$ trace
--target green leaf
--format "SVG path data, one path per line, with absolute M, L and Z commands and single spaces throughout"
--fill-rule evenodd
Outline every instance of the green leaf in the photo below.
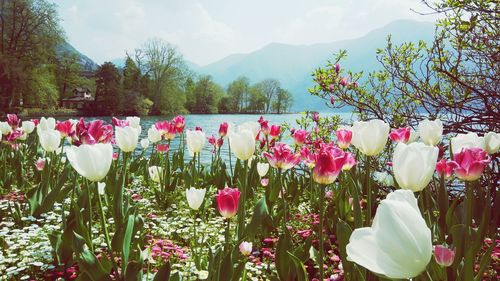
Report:
M 142 281 L 143 271 L 143 264 L 135 261 L 132 261 L 128 263 L 128 264 L 125 275 L 125 281 Z M 164 280 L 166 279 L 161 279 Z
M 126 269 L 130 253 L 132 236 L 133 236 L 133 230 L 134 226 L 135 214 L 128 216 L 127 224 L 126 225 L 122 248 L 122 264 L 125 265 L 123 269 L 125 271 L 127 270 Z
M 352 263 L 347 260 L 347 258 L 346 247 L 349 242 L 349 239 L 351 235 L 352 231 L 351 227 L 344 221 L 340 220 L 337 223 L 336 228 L 337 240 L 339 244 L 339 250 L 341 258 L 343 262 L 344 271 L 346 274 L 350 274 L 351 272 L 352 267 Z
M 89 250 L 83 237 L 75 232 L 73 232 L 74 237 L 73 242 L 73 247 L 78 258 L 78 262 L 81 272 L 85 272 L 89 276 L 92 281 L 103 281 L 112 280 L 109 276 L 109 272 L 107 272 L 100 262 L 93 253 Z
M 478 281 L 482 280 L 483 274 L 486 269 L 488 266 L 491 260 L 491 255 L 494 248 L 496 244 L 494 241 L 490 246 L 488 250 L 486 251 L 481 259 L 480 263 L 480 267 L 478 272 L 474 279 L 474 281 Z
M 263 224 L 264 224 L 266 218 L 269 218 L 269 213 L 265 198 L 263 197 L 256 203 L 251 221 L 246 227 L 244 236 L 248 238 L 247 239 L 251 241 L 259 230 L 264 228 Z
M 286 233 L 282 234 L 279 239 L 276 250 L 275 259 L 276 268 L 279 276 L 280 280 L 293 280 L 293 272 L 291 267 L 291 263 L 292 263 L 288 254 L 288 249 L 290 249 L 292 245 L 291 244 L 291 239 L 290 235 L 287 230 Z
M 228 251 L 228 252 L 225 256 L 220 266 L 220 270 L 219 281 L 230 281 L 233 274 L 232 253 L 232 251 Z
M 299 281 L 304 281 L 308 280 L 307 273 L 305 268 L 302 262 L 296 256 L 291 253 L 287 251 L 289 257 L 293 263 L 295 268 L 296 276 L 297 277 L 296 280 Z

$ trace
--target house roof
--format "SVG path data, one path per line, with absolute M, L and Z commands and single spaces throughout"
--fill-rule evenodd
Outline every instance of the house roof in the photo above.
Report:
M 75 97 L 71 98 L 66 98 L 61 100 L 64 101 L 76 101 L 74 102 L 83 101 L 94 101 L 94 98 L 93 97 L 89 98 L 79 97 Z

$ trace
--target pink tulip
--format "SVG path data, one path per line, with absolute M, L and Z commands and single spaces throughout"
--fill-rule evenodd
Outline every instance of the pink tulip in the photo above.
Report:
M 182 133 L 185 127 L 185 119 L 183 116 L 179 115 L 172 119 L 172 123 L 175 129 L 175 132 L 178 133 Z
M 5 138 L 6 141 L 12 143 L 16 141 L 16 140 L 20 138 L 24 135 L 24 131 L 20 128 L 16 128 L 8 133 Z
M 216 196 L 217 206 L 220 213 L 224 218 L 228 219 L 233 217 L 236 215 L 238 208 L 240 192 L 237 188 L 231 188 L 227 187 L 219 191 Z
M 269 134 L 272 139 L 277 139 L 279 136 L 281 129 L 282 128 L 278 125 L 272 125 L 270 129 L 270 130 Z
M 352 131 L 347 129 L 338 129 L 336 132 L 337 140 L 337 144 L 340 148 L 345 149 L 347 149 L 350 145 L 352 138 Z
M 90 145 L 98 143 L 108 143 L 112 142 L 113 136 L 113 129 L 112 125 L 104 125 L 102 120 L 96 120 L 86 123 L 82 117 L 76 125 L 75 132 L 72 136 L 72 144 L 76 146 L 83 144 L 90 144 Z
M 305 146 L 301 148 L 300 153 L 301 157 L 303 161 L 307 166 L 311 168 L 315 166 L 315 157 L 314 153 L 311 152 L 308 147 Z
M 156 147 L 157 152 L 164 153 L 168 152 L 169 150 L 169 145 L 167 144 L 157 144 Z
M 304 144 L 306 141 L 309 135 L 309 134 L 306 130 L 298 129 L 293 132 L 293 137 L 296 145 L 300 146 Z
M 399 142 L 407 143 L 410 137 L 411 132 L 411 128 L 409 127 L 401 127 L 403 128 L 393 129 L 389 135 L 389 138 L 394 142 L 398 143 Z
M 260 131 L 266 136 L 270 134 L 270 130 L 271 130 L 270 128 L 267 120 L 261 120 L 263 121 L 259 121 L 259 122 L 261 126 L 261 127 Z
M 127 120 L 121 120 L 114 117 L 112 119 L 112 124 L 117 127 L 125 127 L 130 126 L 130 122 Z
M 451 176 L 453 172 L 458 166 L 459 165 L 455 162 L 450 160 L 447 160 L 443 158 L 436 164 L 436 170 L 439 177 L 443 176 L 447 179 Z
M 69 137 L 73 135 L 74 133 L 74 128 L 73 124 L 70 120 L 66 120 L 66 121 L 59 122 L 55 125 L 55 129 L 60 132 L 62 138 L 63 137 Z
M 455 256 L 455 250 L 447 248 L 447 247 L 441 245 L 438 245 L 434 246 L 434 255 L 436 263 L 437 263 L 442 266 L 447 267 L 451 266 L 453 263 Z
M 36 168 L 38 171 L 42 171 L 44 169 L 45 163 L 45 159 L 43 158 L 39 158 L 35 163 Z
M 167 121 L 160 121 L 155 123 L 155 128 L 159 131 L 163 138 L 168 140 L 172 140 L 174 139 L 177 132 L 175 125 Z
M 265 151 L 262 155 L 268 159 L 270 165 L 275 168 L 280 169 L 286 170 L 291 168 L 297 165 L 300 161 L 300 153 L 294 153 L 291 148 L 287 145 L 283 143 L 276 143 L 272 149 L 272 154 Z
M 7 114 L 7 123 L 12 127 L 10 128 L 14 129 L 14 130 L 18 128 L 20 123 L 20 120 L 16 114 Z
M 118 160 L 118 156 L 119 156 L 117 152 L 113 152 L 112 159 L 114 160 Z
M 477 147 L 471 148 L 464 148 L 458 153 L 454 154 L 454 160 L 457 164 L 458 167 L 454 170 L 458 178 L 465 181 L 473 181 L 479 179 L 485 167 L 490 161 L 490 159 L 486 151 L 482 149 Z
M 313 178 L 317 183 L 324 184 L 329 184 L 334 182 L 338 176 L 344 165 L 346 161 L 347 155 L 344 151 L 337 147 L 332 144 L 322 144 L 319 151 L 316 157 L 316 164 L 313 170 Z
M 264 188 L 265 187 L 269 184 L 269 179 L 267 178 L 262 178 L 261 180 L 261 184 Z
M 220 124 L 219 129 L 219 136 L 221 137 L 225 137 L 227 135 L 228 129 L 229 126 L 227 122 L 224 122 Z
M 342 168 L 342 170 L 349 170 L 357 163 L 355 158 L 352 153 L 348 152 L 346 152 L 346 157 L 345 162 Z

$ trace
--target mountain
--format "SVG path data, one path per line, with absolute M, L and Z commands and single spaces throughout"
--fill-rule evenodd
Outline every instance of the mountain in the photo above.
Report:
M 376 58 L 376 49 L 385 47 L 387 36 L 391 34 L 394 44 L 410 41 L 416 42 L 420 40 L 431 42 L 434 34 L 434 24 L 429 22 L 422 22 L 407 20 L 400 20 L 391 23 L 381 28 L 374 30 L 359 38 L 334 42 L 308 45 L 292 45 L 273 43 L 253 52 L 246 54 L 234 54 L 208 65 L 198 68 L 198 73 L 212 76 L 217 83 L 225 86 L 240 76 L 247 76 L 253 82 L 257 82 L 267 78 L 274 78 L 279 80 L 284 87 L 293 93 L 295 101 L 293 110 L 298 111 L 306 109 L 314 109 L 318 110 L 325 109 L 323 101 L 318 98 L 312 98 L 308 91 L 313 84 L 311 75 L 314 70 L 327 64 L 328 59 L 333 59 L 333 55 L 342 49 L 347 50 L 349 56 L 342 63 L 342 67 L 354 71 L 362 71 L 369 72 L 380 68 L 380 64 Z
M 95 71 L 98 67 L 98 65 L 91 59 L 80 52 L 76 49 L 70 44 L 66 41 L 65 41 L 56 47 L 56 51 L 57 55 L 62 55 L 67 53 L 76 55 L 78 58 L 83 71 L 89 73 Z

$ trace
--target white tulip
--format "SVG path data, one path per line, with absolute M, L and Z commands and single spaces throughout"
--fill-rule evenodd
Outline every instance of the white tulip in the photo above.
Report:
M 500 134 L 499 134 L 495 132 L 488 132 L 484 137 L 486 152 L 487 150 L 488 154 L 494 154 L 498 152 L 500 148 Z
M 353 123 L 352 130 L 353 134 L 351 143 L 359 150 L 364 154 L 368 156 L 373 156 L 378 154 L 384 149 L 387 142 L 390 128 L 388 124 L 381 120 L 377 119 L 374 119 L 369 121 L 357 121 Z
M 267 163 L 257 163 L 257 171 L 260 177 L 264 177 L 267 173 L 269 169 L 269 164 Z
M 71 165 L 80 175 L 93 182 L 99 182 L 106 176 L 109 171 L 113 158 L 113 146 L 109 143 L 97 143 L 99 144 L 89 145 L 72 146 L 65 149 L 67 158 Z
M 432 258 L 432 247 L 431 232 L 421 214 L 418 208 L 417 201 L 412 191 L 407 190 L 396 190 L 388 195 L 379 205 L 371 227 L 367 227 L 355 229 L 351 235 L 349 242 L 346 248 L 348 259 L 362 266 L 375 273 L 387 276 L 392 279 L 408 279 L 419 275 L 426 267 Z
M 468 148 L 477 147 L 486 150 L 486 147 L 484 137 L 480 137 L 475 133 L 469 133 L 467 134 L 458 134 L 455 137 L 451 138 L 451 147 L 452 153 L 458 153 L 464 148 Z
M 190 187 L 190 188 L 186 190 L 186 196 L 189 207 L 194 210 L 198 210 L 203 202 L 206 193 L 206 189 L 197 189 L 193 187 Z
M 419 142 L 410 144 L 398 143 L 394 152 L 392 164 L 395 178 L 401 188 L 410 190 L 414 192 L 421 191 L 428 185 L 431 180 L 436 167 L 439 150 L 437 147 L 429 146 Z
M 42 117 L 37 127 L 37 132 L 39 131 L 51 129 L 55 129 L 56 121 L 54 118 L 50 117 L 48 118 Z
M 128 116 L 130 117 L 126 117 L 126 121 L 130 122 L 129 123 L 129 126 L 136 129 L 137 130 L 139 135 L 141 134 L 142 130 L 142 128 L 140 124 L 140 118 L 135 116 Z
M 103 182 L 98 182 L 97 187 L 98 187 L 98 191 L 99 195 L 104 195 L 105 193 L 105 188 L 106 184 Z
M 146 138 L 145 138 L 141 140 L 140 143 L 140 144 L 143 149 L 147 149 L 149 147 L 150 141 Z
M 59 131 L 51 129 L 50 129 L 42 131 L 38 131 L 39 140 L 40 144 L 45 151 L 49 152 L 53 152 L 57 150 L 59 148 L 61 140 L 61 136 Z
M 128 126 L 124 127 L 116 127 L 115 131 L 115 135 L 116 143 L 121 150 L 125 152 L 130 152 L 134 151 L 137 145 L 139 136 L 139 132 L 135 128 Z
M 248 130 L 251 131 L 254 137 L 255 138 L 258 134 L 260 130 L 260 124 L 257 122 L 253 121 L 249 121 L 240 125 L 238 129 L 240 131 L 244 130 Z
M 155 182 L 160 184 L 163 178 L 163 171 L 162 167 L 156 166 L 150 166 L 148 170 L 150 178 Z
M 442 120 L 437 119 L 433 121 L 428 120 L 430 119 L 425 119 L 419 123 L 418 128 L 419 133 L 420 137 L 425 144 L 434 146 L 436 145 L 441 141 L 443 132 L 443 125 L 441 121 Z
M 6 122 L 0 122 L 0 130 L 2 135 L 6 135 L 10 133 L 12 129 L 10 125 Z
M 205 135 L 202 131 L 196 130 L 194 131 L 190 130 L 186 130 L 186 141 L 188 149 L 190 153 L 190 154 L 199 153 L 200 153 L 203 148 L 205 144 Z
M 148 138 L 151 143 L 155 143 L 161 141 L 162 138 L 161 133 L 155 128 L 153 127 L 148 130 Z
M 253 245 L 252 242 L 248 242 L 244 241 L 240 243 L 239 248 L 240 251 L 242 255 L 247 256 L 251 254 L 252 252 Z
M 255 151 L 255 137 L 253 133 L 248 130 L 244 129 L 237 132 L 229 132 L 229 141 L 231 149 L 237 158 L 244 161 L 252 157 Z
M 31 121 L 23 121 L 21 126 L 23 130 L 26 134 L 30 134 L 34 131 L 35 127 L 35 123 Z

